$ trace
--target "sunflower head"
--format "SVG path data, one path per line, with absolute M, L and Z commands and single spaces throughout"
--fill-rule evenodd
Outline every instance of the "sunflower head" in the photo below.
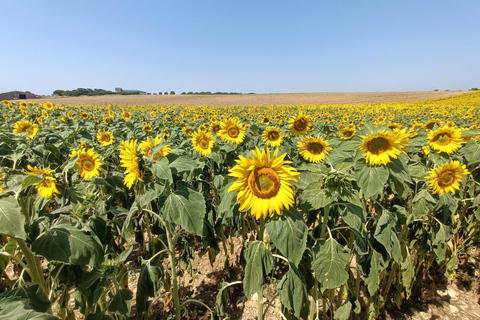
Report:
M 0 193 L 4 191 L 7 188 L 3 187 L 3 186 L 5 179 L 3 173 L 0 172 Z
M 278 157 L 278 148 L 271 156 L 269 148 L 260 150 L 257 148 L 246 158 L 240 155 L 240 159 L 235 161 L 239 164 L 229 170 L 229 175 L 238 178 L 227 191 L 232 192 L 238 191 L 237 200 L 240 204 L 239 210 L 243 212 L 251 210 L 251 214 L 258 219 L 262 218 L 271 217 L 276 213 L 281 216 L 283 208 L 287 209 L 294 204 L 294 194 L 292 181 L 297 181 L 296 176 L 300 174 L 297 170 L 285 165 L 292 162 L 284 160 L 286 153 Z
M 229 118 L 224 122 L 221 123 L 221 128 L 217 134 L 228 143 L 233 143 L 238 144 L 244 141 L 245 135 L 245 128 L 238 118 Z
M 324 160 L 326 154 L 328 154 L 332 149 L 329 144 L 328 140 L 325 140 L 321 137 L 306 136 L 300 140 L 297 145 L 299 152 L 305 160 L 310 161 L 308 162 L 318 163 Z
M 270 147 L 278 147 L 282 144 L 283 140 L 283 135 L 279 128 L 272 126 L 268 126 L 262 134 L 262 138 L 265 144 Z
M 152 148 L 162 143 L 163 140 L 158 134 L 153 141 L 150 137 L 147 137 L 147 140 L 140 143 L 139 148 L 143 153 L 146 157 L 148 157 L 153 154 L 152 153 Z M 171 149 L 169 145 L 166 144 L 159 150 L 154 154 L 153 159 L 153 163 L 156 163 L 158 157 L 162 157 L 167 155 L 171 153 Z
M 364 151 L 363 155 L 366 159 L 366 162 L 370 165 L 385 165 L 392 162 L 391 158 L 396 159 L 398 155 L 402 153 L 402 149 L 398 141 L 398 137 L 394 136 L 393 132 L 389 132 L 382 130 L 375 133 L 372 132 L 366 136 L 362 136 L 362 141 L 359 148 L 363 153 Z
M 302 134 L 306 134 L 312 126 L 312 122 L 310 116 L 305 114 L 301 112 L 296 116 L 294 117 L 289 120 L 290 130 L 293 136 L 298 136 Z
M 38 176 L 42 178 L 42 180 L 33 184 L 35 187 L 39 195 L 43 198 L 47 199 L 52 197 L 60 193 L 56 186 L 56 180 L 53 176 L 53 170 L 47 169 L 43 169 L 35 167 L 28 165 L 27 168 L 29 170 L 24 173 L 30 175 Z
M 347 140 L 352 138 L 355 134 L 356 133 L 356 129 L 353 127 L 354 128 L 347 127 L 349 128 L 345 127 L 342 129 L 340 129 L 339 134 L 341 139 Z
M 429 188 L 435 193 L 441 195 L 444 193 L 450 193 L 454 194 L 460 188 L 460 184 L 463 178 L 468 174 L 470 174 L 465 165 L 461 165 L 459 161 L 452 160 L 448 163 L 445 163 L 438 167 L 436 167 L 431 170 L 427 172 L 427 176 L 425 178 L 429 180 Z
M 123 111 L 122 114 L 122 118 L 126 120 L 130 120 L 132 117 L 131 113 L 128 111 Z
M 194 132 L 192 138 L 192 142 L 194 150 L 198 152 L 203 156 L 207 157 L 211 154 L 215 139 L 211 133 L 204 131 L 200 131 L 198 132 Z
M 152 131 L 152 127 L 149 123 L 145 123 L 142 127 L 142 130 L 146 132 L 150 132 Z
M 182 128 L 182 132 L 188 137 L 192 137 L 194 132 L 192 128 L 193 127 L 188 126 L 184 126 L 186 127 Z
M 99 154 L 95 152 L 93 148 L 87 150 L 82 148 L 78 155 L 79 157 L 76 163 L 78 166 L 78 170 L 83 180 L 90 179 L 94 177 L 99 177 L 102 170 L 101 167 L 103 164 L 99 158 Z
M 430 131 L 428 136 L 428 140 L 430 148 L 438 152 L 445 152 L 448 154 L 452 154 L 462 146 L 463 140 L 462 135 L 462 131 L 459 129 L 445 125 L 446 126 L 441 127 L 434 131 Z
M 143 181 L 141 172 L 139 168 L 139 159 L 137 149 L 137 140 L 132 140 L 128 141 L 121 141 L 120 152 L 121 166 L 126 169 L 124 173 L 126 175 L 124 179 L 124 184 L 130 189 L 136 181 Z
M 27 139 L 32 138 L 37 134 L 38 130 L 38 125 L 31 122 L 31 121 L 26 120 L 22 120 L 17 122 L 16 122 L 13 129 L 13 133 L 17 135 L 18 135 L 26 131 L 28 135 Z
M 98 142 L 104 146 L 107 146 L 113 144 L 115 141 L 113 133 L 109 130 L 102 130 L 104 131 L 99 131 L 97 134 L 97 138 Z

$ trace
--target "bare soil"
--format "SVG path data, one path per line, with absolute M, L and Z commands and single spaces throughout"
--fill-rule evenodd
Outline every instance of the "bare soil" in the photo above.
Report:
M 329 93 L 285 93 L 263 94 L 227 95 L 118 95 L 92 96 L 68 97 L 46 97 L 41 99 L 27 100 L 25 101 L 42 102 L 50 101 L 56 104 L 73 105 L 79 104 L 94 105 L 167 105 L 190 106 L 244 106 L 267 105 L 290 105 L 313 104 L 317 105 L 330 104 L 348 104 L 371 103 L 415 101 L 459 95 L 466 92 L 462 91 L 417 91 L 415 92 L 351 92 Z

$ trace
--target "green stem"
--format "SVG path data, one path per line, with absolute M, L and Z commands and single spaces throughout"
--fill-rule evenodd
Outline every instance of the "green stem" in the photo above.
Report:
M 324 213 L 322 222 L 322 226 L 321 230 L 320 239 L 324 239 L 325 233 L 327 227 L 328 217 L 329 217 L 330 205 L 328 205 L 324 207 Z
M 27 271 L 30 275 L 34 283 L 39 285 L 40 288 L 47 294 L 47 284 L 44 277 L 42 268 L 40 263 L 40 259 L 33 254 L 29 247 L 23 239 L 15 238 L 16 241 L 23 253 L 28 267 Z
M 263 289 L 257 293 L 257 298 L 258 298 L 257 302 L 258 316 L 258 320 L 263 320 Z M 257 240 L 263 242 L 263 238 L 265 226 L 265 220 L 262 216 L 262 218 L 260 218 L 260 223 L 258 232 L 257 236 Z
M 176 269 L 176 263 L 175 252 L 176 242 L 177 236 L 172 237 L 171 232 L 171 226 L 169 222 L 165 222 L 166 229 L 165 227 L 168 243 L 171 269 L 172 278 L 173 296 L 176 320 L 181 320 L 181 309 L 179 299 L 179 294 L 177 278 Z

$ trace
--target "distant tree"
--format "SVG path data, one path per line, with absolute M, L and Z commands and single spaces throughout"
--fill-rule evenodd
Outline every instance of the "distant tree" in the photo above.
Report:
M 471 91 L 476 91 L 480 90 L 479 88 L 475 87 L 474 87 L 469 90 Z
M 164 95 L 168 95 L 168 92 L 164 92 Z
M 435 89 L 432 91 L 439 91 L 439 89 Z
M 58 90 L 53 91 L 53 95 L 63 96 L 64 94 L 64 90 L 60 90 L 56 89 Z
M 157 95 L 158 94 L 154 92 L 153 95 Z
M 175 91 L 170 91 L 170 95 L 175 95 Z
M 186 92 L 182 92 L 181 95 L 186 95 Z
M 187 91 L 187 95 L 195 94 L 191 91 L 189 91 L 188 93 Z
M 145 94 L 150 95 L 152 94 L 149 92 Z
M 158 95 L 163 95 L 163 93 L 161 92 L 159 92 Z

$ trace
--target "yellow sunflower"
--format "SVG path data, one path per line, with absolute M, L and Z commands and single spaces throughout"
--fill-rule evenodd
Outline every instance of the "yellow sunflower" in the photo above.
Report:
M 346 128 L 340 129 L 339 134 L 341 139 L 347 140 L 352 138 L 355 134 L 356 133 L 356 129 L 354 127 L 352 128 L 348 128 L 344 127 Z
M 183 128 L 182 127 L 182 132 L 188 137 L 192 137 L 194 132 L 192 128 L 193 127 L 187 126 Z
M 441 195 L 444 193 L 454 193 L 460 188 L 460 184 L 463 178 L 468 174 L 470 174 L 465 165 L 461 165 L 459 161 L 452 160 L 448 163 L 445 163 L 438 167 L 436 167 L 426 173 L 428 174 L 425 178 L 429 180 L 429 188 L 435 193 Z
M 104 146 L 107 146 L 113 144 L 115 140 L 114 137 L 113 133 L 109 130 L 102 130 L 104 131 L 99 131 L 97 134 L 97 138 L 98 142 Z
M 79 153 L 79 158 L 76 163 L 79 167 L 78 170 L 83 180 L 91 179 L 91 178 L 100 176 L 100 172 L 102 171 L 101 167 L 103 164 L 99 158 L 99 154 L 95 152 L 93 148 L 92 148 L 87 151 L 86 149 L 82 149 Z
M 228 143 L 233 143 L 238 144 L 244 141 L 245 135 L 245 128 L 238 118 L 229 118 L 224 122 L 221 123 L 221 128 L 217 134 Z
M 150 132 L 152 131 L 152 127 L 149 123 L 145 123 L 142 127 L 142 130 L 146 132 Z
M 5 180 L 3 175 L 0 171 L 0 193 L 4 191 L 7 188 L 2 187 L 2 184 L 3 186 Z
M 23 120 L 16 122 L 13 129 L 13 133 L 17 135 L 18 135 L 23 132 L 27 132 L 30 139 L 31 138 L 32 138 L 37 134 L 38 130 L 38 125 L 31 122 L 27 120 Z
M 198 132 L 194 132 L 192 138 L 192 142 L 194 150 L 198 152 L 203 156 L 207 157 L 211 154 L 215 139 L 211 133 L 204 131 L 200 131 Z
M 210 132 L 213 133 L 217 133 L 221 128 L 221 123 L 214 121 L 213 120 L 210 126 Z
M 283 140 L 283 135 L 279 128 L 272 126 L 270 126 L 266 128 L 262 134 L 262 138 L 265 144 L 270 147 L 278 147 L 282 144 Z
M 402 148 L 393 133 L 382 130 L 375 133 L 372 132 L 368 135 L 360 137 L 364 140 L 360 143 L 359 149 L 363 152 L 363 156 L 366 158 L 366 162 L 370 165 L 385 165 L 391 162 L 391 158 L 396 159 L 398 155 L 402 153 Z
M 317 137 L 307 136 L 298 141 L 297 145 L 299 152 L 305 160 L 310 161 L 308 162 L 318 163 L 324 160 L 326 154 L 328 154 L 332 149 L 329 144 L 328 140 L 325 140 L 321 137 Z
M 139 159 L 137 151 L 137 140 L 124 141 L 122 140 L 120 148 L 120 152 L 121 166 L 126 169 L 124 173 L 126 175 L 124 179 L 124 184 L 130 189 L 136 180 L 142 181 L 142 175 L 139 168 Z
M 166 137 L 170 137 L 170 131 L 167 129 L 165 128 L 161 130 L 161 133 Z
M 163 140 L 160 136 L 157 135 L 154 140 L 151 140 L 150 137 L 147 137 L 147 141 L 144 141 L 140 143 L 139 148 L 143 153 L 146 157 L 149 157 L 152 153 L 151 149 L 155 146 L 160 144 Z M 155 163 L 157 162 L 157 158 L 161 156 L 165 156 L 171 153 L 171 148 L 169 145 L 165 145 L 158 151 L 156 153 L 153 157 L 153 162 Z
M 131 113 L 127 111 L 123 111 L 122 114 L 122 118 L 126 120 L 128 120 L 132 118 L 132 117 Z
M 306 134 L 312 126 L 312 124 L 310 116 L 305 114 L 301 111 L 298 115 L 290 119 L 289 120 L 290 130 L 292 135 L 294 136 L 298 136 L 302 134 Z
M 41 197 L 47 199 L 60 193 L 56 186 L 56 179 L 52 176 L 53 170 L 47 169 L 43 170 L 39 168 L 28 165 L 27 168 L 30 171 L 26 171 L 25 174 L 30 175 L 40 176 L 44 179 L 34 184 L 37 191 Z
M 300 174 L 296 169 L 284 165 L 292 162 L 284 160 L 285 154 L 278 156 L 278 148 L 271 157 L 269 148 L 265 153 L 265 149 L 260 150 L 257 148 L 246 158 L 240 155 L 240 159 L 235 161 L 239 164 L 229 170 L 229 175 L 238 178 L 227 191 L 232 192 L 238 191 L 237 200 L 240 204 L 239 210 L 243 212 L 251 209 L 251 214 L 258 219 L 262 218 L 271 217 L 276 213 L 281 216 L 283 207 L 287 209 L 294 204 L 294 194 L 292 181 L 297 181 L 296 176 Z
M 438 129 L 429 133 L 428 138 L 429 146 L 434 150 L 438 152 L 445 152 L 448 154 L 452 154 L 462 146 L 463 139 L 462 136 L 462 130 L 446 125 Z

